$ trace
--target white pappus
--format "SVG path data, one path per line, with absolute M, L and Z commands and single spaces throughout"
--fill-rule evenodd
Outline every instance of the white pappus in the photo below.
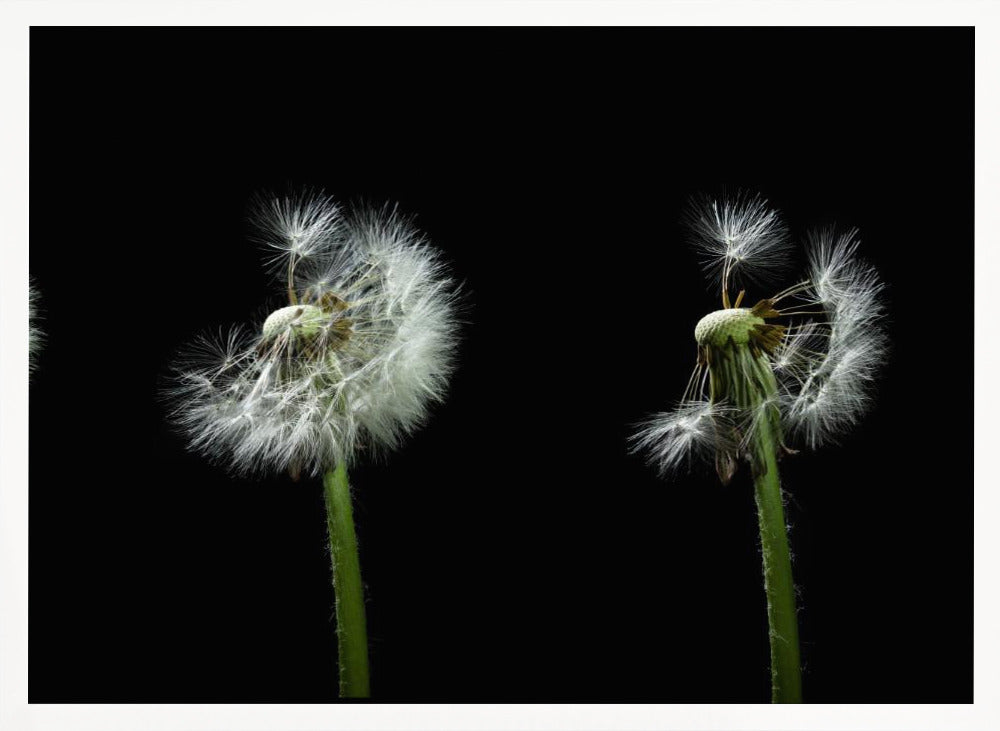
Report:
M 36 360 L 37 356 L 41 349 L 44 341 L 44 333 L 41 331 L 39 323 L 38 302 L 41 296 L 33 283 L 29 281 L 29 295 L 28 299 L 29 309 L 28 336 L 28 343 L 29 373 L 34 371 L 37 365 Z
M 791 240 L 777 212 L 759 197 L 741 195 L 726 201 L 704 200 L 693 205 L 686 219 L 708 272 L 720 286 L 723 308 L 702 318 L 695 331 L 699 358 L 677 408 L 650 417 L 632 439 L 633 451 L 645 451 L 650 462 L 666 473 L 697 457 L 713 457 L 721 480 L 728 483 L 740 461 L 748 461 L 757 470 L 749 445 L 764 422 L 786 453 L 793 445 L 814 448 L 833 441 L 860 418 L 870 403 L 872 384 L 886 356 L 884 285 L 875 270 L 857 256 L 859 242 L 856 229 L 839 234 L 830 228 L 806 236 L 807 277 L 749 307 L 742 307 L 745 289 L 730 301 L 729 286 L 741 273 L 751 282 L 763 281 L 785 268 Z
M 729 199 L 719 200 L 704 198 L 697 200 L 686 210 L 685 221 L 690 231 L 690 243 L 701 257 L 703 266 L 712 279 L 718 279 L 724 291 L 732 281 L 765 282 L 772 281 L 786 269 L 793 243 L 787 229 L 776 211 L 770 210 L 765 199 L 740 192 Z
M 174 401 L 172 419 L 187 435 L 192 448 L 243 473 L 273 470 L 319 474 L 351 461 L 360 450 L 377 451 L 392 447 L 426 419 L 430 403 L 442 400 L 455 361 L 457 289 L 438 253 L 407 219 L 389 208 L 342 211 L 331 198 L 320 194 L 304 194 L 292 197 L 259 199 L 252 219 L 261 240 L 272 252 L 270 263 L 286 285 L 288 304 L 274 311 L 253 332 L 238 328 L 213 338 L 203 336 L 177 367 L 171 396 Z

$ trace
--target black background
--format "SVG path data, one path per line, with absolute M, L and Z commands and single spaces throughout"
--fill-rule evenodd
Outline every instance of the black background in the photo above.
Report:
M 678 218 L 689 195 L 742 188 L 767 195 L 797 235 L 827 222 L 861 227 L 864 252 L 889 284 L 892 349 L 872 414 L 838 447 L 800 455 L 782 465 L 800 596 L 806 700 L 817 702 L 970 702 L 972 698 L 972 313 L 973 33 L 971 29 L 528 29 L 90 30 L 34 29 L 31 35 L 31 271 L 42 293 L 48 342 L 31 385 L 30 582 L 30 701 L 35 702 L 321 702 L 335 699 L 336 662 L 323 504 L 319 484 L 237 479 L 190 453 L 166 424 L 157 393 L 175 352 L 201 332 L 248 320 L 281 305 L 281 285 L 269 282 L 246 229 L 247 200 L 261 190 L 312 184 L 342 198 L 397 202 L 446 254 L 467 290 L 467 326 L 449 399 L 399 452 L 352 472 L 368 604 L 374 698 L 395 701 L 551 701 L 755 702 L 769 699 L 766 623 L 751 485 L 745 473 L 724 489 L 708 468 L 664 481 L 625 448 L 631 425 L 679 398 L 694 360 L 693 326 L 719 303 L 684 241 Z

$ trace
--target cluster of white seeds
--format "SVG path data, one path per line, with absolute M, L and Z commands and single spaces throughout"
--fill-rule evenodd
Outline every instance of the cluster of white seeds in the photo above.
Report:
M 278 308 L 252 333 L 238 328 L 219 338 L 202 338 L 177 371 L 174 418 L 189 436 L 191 447 L 242 472 L 277 470 L 317 474 L 351 461 L 361 450 L 376 451 L 397 445 L 402 437 L 424 421 L 431 403 L 442 399 L 452 367 L 456 332 L 455 306 L 456 290 L 436 252 L 407 221 L 391 210 L 344 212 L 324 195 L 259 201 L 254 219 L 262 240 L 273 253 L 271 265 L 287 286 L 288 305 Z

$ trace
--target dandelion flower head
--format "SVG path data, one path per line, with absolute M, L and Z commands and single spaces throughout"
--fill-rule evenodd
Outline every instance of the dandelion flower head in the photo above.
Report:
M 390 208 L 345 211 L 322 193 L 258 199 L 252 221 L 269 255 L 269 265 L 283 284 L 288 303 L 273 310 L 259 326 L 249 330 L 239 327 L 218 337 L 202 337 L 178 367 L 172 394 L 175 404 L 173 419 L 187 435 L 192 448 L 241 472 L 281 470 L 319 474 L 342 462 L 349 464 L 359 451 L 377 452 L 395 446 L 426 419 L 430 404 L 442 400 L 454 363 L 456 289 L 438 253 L 408 221 Z
M 701 254 L 706 273 L 719 285 L 723 308 L 704 316 L 696 325 L 697 361 L 678 407 L 647 420 L 632 441 L 664 474 L 698 458 L 713 458 L 721 481 L 728 482 L 741 462 L 748 462 L 755 473 L 764 467 L 751 447 L 755 437 L 765 430 L 784 452 L 794 451 L 791 445 L 813 448 L 833 441 L 857 423 L 871 402 L 872 385 L 887 352 L 884 318 L 883 284 L 875 269 L 858 257 L 859 240 L 856 229 L 839 233 L 832 228 L 812 232 L 806 237 L 807 273 L 801 280 L 744 308 L 745 288 L 730 299 L 731 286 L 738 281 L 752 285 L 777 279 L 787 271 L 794 243 L 780 217 L 762 198 L 743 194 L 726 200 L 701 200 L 692 205 L 686 218 L 695 249 Z

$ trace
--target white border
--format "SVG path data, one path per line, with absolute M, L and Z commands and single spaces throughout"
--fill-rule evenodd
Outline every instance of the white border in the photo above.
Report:
M 996 319 L 989 319 L 992 289 L 1000 263 L 997 234 L 1000 229 L 1000 107 L 996 93 L 1000 85 L 1000 4 L 984 0 L 850 2 L 679 0 L 662 2 L 543 0 L 408 2 L 238 2 L 231 0 L 196 2 L 70 2 L 11 0 L 0 4 L 0 285 L 0 629 L 0 729 L 45 731 L 194 729 L 219 730 L 419 729 L 466 730 L 522 728 L 571 729 L 797 729 L 984 729 L 1000 729 L 1000 616 L 997 466 L 989 456 L 997 450 L 997 378 L 1000 368 Z M 838 705 L 834 706 L 694 705 L 27 705 L 27 430 L 26 343 L 28 248 L 28 28 L 32 25 L 976 25 L 976 287 L 975 642 L 974 705 Z M 926 302 L 909 305 L 949 306 L 948 293 L 928 289 Z M 959 291 L 953 317 L 969 317 L 959 307 L 965 294 Z M 958 342 L 933 344 L 964 351 L 971 344 Z M 960 454 L 935 456 L 940 459 L 967 459 Z M 950 486 L 941 485 L 941 500 L 947 500 Z M 947 241 L 939 251 L 922 255 L 947 255 Z

